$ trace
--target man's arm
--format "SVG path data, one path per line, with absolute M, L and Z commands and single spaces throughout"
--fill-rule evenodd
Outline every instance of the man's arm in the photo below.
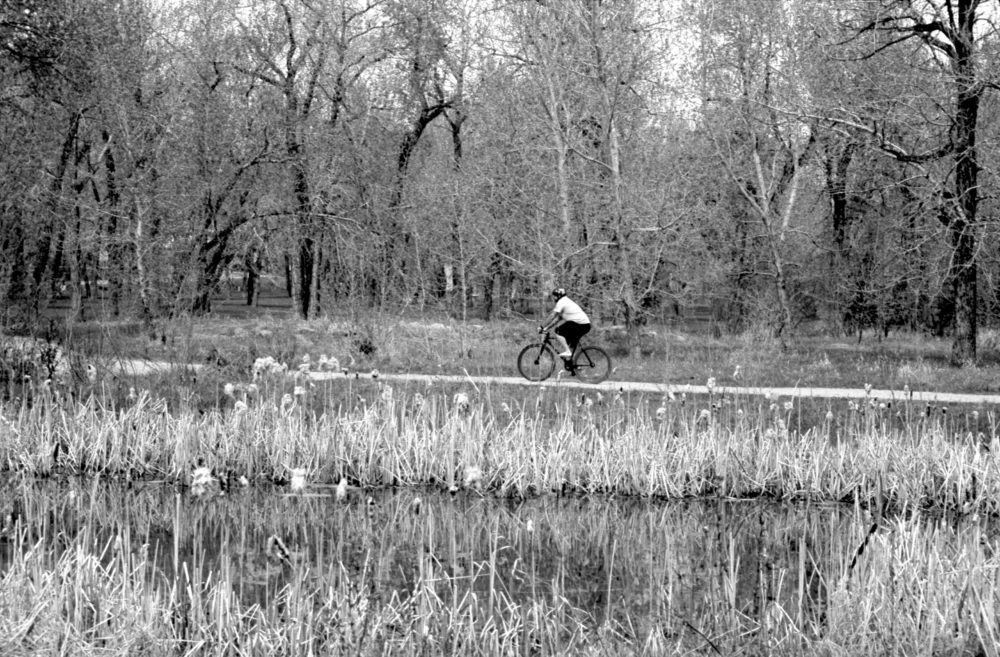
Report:
M 558 311 L 553 311 L 550 316 L 547 322 L 542 326 L 542 330 L 547 331 L 552 329 L 564 323 L 562 320 L 561 315 Z

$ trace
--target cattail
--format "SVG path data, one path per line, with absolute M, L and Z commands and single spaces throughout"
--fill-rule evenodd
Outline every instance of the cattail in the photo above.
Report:
M 266 555 L 269 560 L 273 563 L 279 564 L 283 563 L 285 564 L 290 563 L 291 554 L 287 547 L 277 535 L 271 535 L 267 542 Z
M 478 466 L 472 465 L 466 467 L 465 471 L 463 484 L 466 489 L 473 488 L 477 490 L 480 488 L 483 474 L 481 470 Z
M 209 493 L 218 485 L 218 481 L 211 472 L 210 468 L 203 466 L 199 466 L 192 472 L 191 481 L 191 491 L 193 496 L 200 497 Z

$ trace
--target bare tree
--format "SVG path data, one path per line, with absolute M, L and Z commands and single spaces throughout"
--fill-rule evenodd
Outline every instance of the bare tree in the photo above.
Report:
M 977 141 L 981 104 L 988 91 L 995 87 L 990 66 L 984 59 L 984 45 L 997 38 L 996 29 L 988 19 L 988 3 L 981 0 L 942 0 L 936 3 L 919 0 L 880 0 L 859 5 L 858 16 L 846 25 L 855 33 L 854 41 L 867 47 L 866 57 L 879 57 L 890 51 L 903 51 L 914 68 L 911 104 L 918 121 L 901 126 L 891 114 L 860 116 L 841 116 L 842 123 L 864 129 L 883 151 L 900 162 L 915 167 L 938 187 L 938 218 L 946 228 L 951 250 L 949 281 L 955 305 L 952 361 L 958 365 L 977 361 L 979 237 L 980 168 Z M 951 166 L 939 167 L 946 160 Z
M 710 4 L 711 10 L 703 13 L 702 53 L 704 96 L 708 102 L 705 116 L 718 123 L 708 128 L 716 145 L 718 161 L 746 203 L 749 213 L 759 222 L 761 243 L 769 266 L 766 274 L 772 280 L 777 312 L 771 323 L 774 335 L 781 337 L 794 323 L 788 266 L 790 233 L 795 229 L 801 190 L 815 142 L 813 123 L 798 118 L 804 103 L 803 63 L 798 60 L 796 46 L 798 24 L 795 4 L 786 5 L 767 2 L 725 2 Z

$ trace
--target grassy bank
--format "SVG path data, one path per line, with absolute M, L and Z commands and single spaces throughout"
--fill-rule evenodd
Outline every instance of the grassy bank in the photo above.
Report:
M 88 357 L 106 365 L 120 359 L 143 358 L 180 364 L 193 363 L 208 365 L 224 379 L 235 380 L 248 376 L 256 358 L 271 357 L 295 367 L 307 354 L 315 361 L 324 353 L 352 371 L 407 372 L 517 376 L 515 361 L 521 346 L 535 339 L 536 318 L 483 322 L 461 322 L 446 318 L 376 315 L 307 321 L 270 317 L 180 319 L 143 325 L 137 322 L 76 324 L 59 337 L 68 350 L 78 355 L 78 380 Z M 949 367 L 950 340 L 915 334 L 894 334 L 884 339 L 869 335 L 863 340 L 802 332 L 783 345 L 763 331 L 751 330 L 738 335 L 720 335 L 674 326 L 647 326 L 629 335 L 619 328 L 599 324 L 587 340 L 606 347 L 613 357 L 616 379 L 680 384 L 705 382 L 711 376 L 721 385 L 829 387 L 862 387 L 867 384 L 884 389 L 940 390 L 952 392 L 995 392 L 1000 390 L 1000 341 L 994 331 L 983 329 L 980 338 L 980 366 L 959 368 Z

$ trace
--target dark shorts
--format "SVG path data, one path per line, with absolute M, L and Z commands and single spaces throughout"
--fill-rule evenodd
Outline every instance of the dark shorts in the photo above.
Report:
M 583 336 L 589 332 L 591 328 L 591 324 L 582 324 L 574 322 L 566 322 L 555 328 L 554 332 L 559 335 L 565 338 L 569 346 L 571 351 L 574 351 L 580 340 Z

